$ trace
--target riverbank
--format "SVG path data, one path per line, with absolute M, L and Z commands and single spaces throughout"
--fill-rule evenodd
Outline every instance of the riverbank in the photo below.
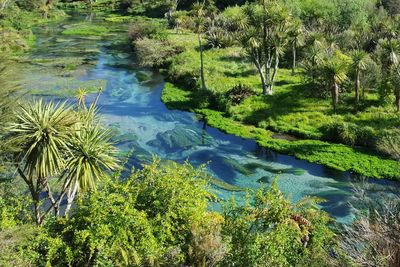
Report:
M 244 59 L 241 49 L 236 47 L 221 49 L 208 49 L 204 53 L 207 90 L 202 92 L 199 88 L 200 61 L 196 39 L 196 35 L 189 33 L 177 33 L 170 31 L 167 38 L 171 45 L 183 48 L 183 52 L 173 57 L 170 66 L 163 71 L 169 81 L 163 91 L 162 100 L 169 108 L 193 111 L 200 115 L 212 126 L 228 133 L 245 138 L 255 139 L 260 145 L 281 153 L 288 154 L 307 161 L 324 165 L 340 171 L 347 171 L 369 177 L 400 180 L 400 163 L 377 152 L 367 146 L 389 129 L 393 129 L 400 124 L 398 114 L 391 110 L 388 112 L 371 104 L 360 112 L 354 113 L 350 107 L 342 107 L 335 115 L 331 110 L 329 100 L 313 97 L 305 85 L 301 75 L 291 76 L 289 70 L 282 69 L 278 76 L 274 96 L 261 96 L 260 91 L 260 84 L 254 68 Z M 224 103 L 224 95 L 232 88 L 239 84 L 243 84 L 253 90 L 254 94 L 238 104 Z M 302 140 L 291 141 L 272 138 L 270 130 L 281 133 L 294 135 Z M 336 139 L 344 144 L 348 140 L 351 145 L 342 144 L 323 140 Z M 372 93 L 368 96 L 372 104 L 376 100 L 377 96 Z M 345 95 L 343 101 L 350 101 L 350 95 Z M 355 143 L 365 143 L 364 147 Z
M 0 12 L 1 19 L 0 20 L 0 50 L 2 58 L 13 57 L 15 58 L 22 55 L 31 49 L 35 44 L 36 38 L 32 31 L 32 27 L 43 25 L 50 22 L 54 22 L 62 19 L 66 17 L 66 14 L 61 10 L 53 6 L 39 7 L 34 5 L 30 6 L 21 4 L 21 5 L 11 2 L 4 4 L 4 8 Z

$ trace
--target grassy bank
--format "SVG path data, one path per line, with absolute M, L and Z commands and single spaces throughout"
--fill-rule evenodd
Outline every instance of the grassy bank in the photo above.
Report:
M 374 107 L 377 97 L 372 91 L 368 95 L 367 105 L 355 112 L 350 104 L 352 100 L 352 94 L 343 94 L 341 109 L 333 114 L 329 99 L 316 97 L 311 90 L 304 82 L 301 75 L 292 76 L 287 69 L 280 69 L 273 96 L 261 96 L 261 87 L 258 76 L 252 65 L 247 62 L 240 48 L 236 47 L 221 49 L 209 49 L 204 53 L 207 91 L 199 91 L 199 56 L 196 35 L 189 33 L 175 33 L 171 31 L 167 37 L 170 44 L 183 48 L 184 52 L 174 56 L 171 63 L 165 73 L 170 82 L 164 88 L 162 100 L 170 109 L 181 109 L 193 111 L 204 116 L 208 124 L 225 132 L 246 138 L 254 139 L 261 145 L 278 152 L 323 165 L 342 171 L 347 171 L 375 178 L 386 178 L 400 180 L 400 163 L 381 154 L 373 149 L 371 143 L 387 131 L 395 129 L 400 123 L 400 116 L 394 112 L 393 107 Z M 253 89 L 254 94 L 238 104 L 229 103 L 224 97 L 229 90 L 240 83 Z M 291 141 L 272 138 L 272 131 L 292 135 L 302 140 Z

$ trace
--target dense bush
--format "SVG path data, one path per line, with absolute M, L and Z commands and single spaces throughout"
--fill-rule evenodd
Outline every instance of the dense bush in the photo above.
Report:
M 376 144 L 377 137 L 376 132 L 373 128 L 366 126 L 359 126 L 353 123 L 350 123 L 338 120 L 327 124 L 322 127 L 323 137 L 324 140 L 346 144 L 352 146 L 357 145 L 366 147 L 375 148 Z
M 226 96 L 232 104 L 236 105 L 239 104 L 247 98 L 255 94 L 253 90 L 253 89 L 248 86 L 240 84 L 239 84 L 235 86 L 227 92 L 226 91 Z
M 146 37 L 137 40 L 133 42 L 134 46 L 135 53 L 138 59 L 141 66 L 155 68 L 159 68 L 164 66 L 171 61 L 171 57 L 175 55 L 180 52 L 181 52 L 181 48 L 173 46 L 166 41 L 163 41 L 155 39 L 149 39 Z
M 390 156 L 395 159 L 400 160 L 400 131 L 399 129 L 396 129 L 392 130 L 385 130 L 381 135 L 378 141 L 377 146 L 378 150 L 384 154 Z
M 24 255 L 30 255 L 31 259 L 36 265 L 67 266 L 182 266 L 253 266 L 269 264 L 276 266 L 292 266 L 309 262 L 317 262 L 323 266 L 328 264 L 328 253 L 334 244 L 334 234 L 329 228 L 330 218 L 316 207 L 316 200 L 311 198 L 304 199 L 293 206 L 279 190 L 275 181 L 270 188 L 260 190 L 243 205 L 233 202 L 224 206 L 223 215 L 208 211 L 208 200 L 212 196 L 207 189 L 207 181 L 208 177 L 203 168 L 196 169 L 187 164 L 179 165 L 173 163 L 161 164 L 158 160 L 139 171 L 134 172 L 131 177 L 124 181 L 113 179 L 107 181 L 99 191 L 88 193 L 78 201 L 75 211 L 70 218 L 61 218 L 49 221 L 31 241 L 28 245 L 24 242 Z
M 166 38 L 165 28 L 163 24 L 151 21 L 141 20 L 138 21 L 131 25 L 128 31 L 128 36 L 131 41 L 136 41 L 144 38 L 157 39 L 161 40 Z
M 327 214 L 316 212 L 314 199 L 306 199 L 292 206 L 278 189 L 275 179 L 270 189 L 260 190 L 255 196 L 253 202 L 240 206 L 234 203 L 226 207 L 224 214 L 225 218 L 223 232 L 229 238 L 232 251 L 224 260 L 225 266 L 305 266 L 306 262 L 318 262 L 319 266 L 328 266 L 329 250 L 335 235 L 327 226 L 330 220 Z

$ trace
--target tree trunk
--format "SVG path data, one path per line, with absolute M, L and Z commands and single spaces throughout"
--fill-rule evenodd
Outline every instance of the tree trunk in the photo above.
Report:
M 272 85 L 271 68 L 271 60 L 267 60 L 267 64 L 266 62 L 265 67 L 266 87 L 267 87 L 264 94 L 265 95 L 271 95 L 272 93 Z
M 337 83 L 335 82 L 334 81 L 332 88 L 332 103 L 334 111 L 335 112 L 337 111 L 337 107 L 339 99 L 339 88 Z
M 199 47 L 200 51 L 200 68 L 201 66 L 200 72 L 201 84 L 202 90 L 206 90 L 207 89 L 205 81 L 204 72 L 204 65 L 203 52 L 202 39 L 200 34 L 198 34 Z
M 276 78 L 277 73 L 279 66 L 279 56 L 276 52 L 275 55 L 275 63 L 272 76 L 271 79 L 270 86 L 268 94 L 271 95 L 273 94 L 273 90 L 274 82 Z
M 73 190 L 68 193 L 67 198 L 67 204 L 65 212 L 66 217 L 67 216 L 72 206 L 72 204 L 75 198 L 78 188 L 78 183 L 76 182 L 74 187 Z
M 261 65 L 260 66 L 259 62 L 256 62 L 255 64 L 260 76 L 261 83 L 262 87 L 262 91 L 263 95 L 266 95 L 267 93 L 267 87 L 265 75 L 263 71 L 263 69 Z
M 400 112 L 400 88 L 398 89 L 396 89 L 395 92 L 396 104 L 397 112 Z
M 296 67 L 297 54 L 296 43 L 294 42 L 292 46 L 293 61 L 292 66 L 292 76 L 294 76 L 295 75 Z
M 359 95 L 360 87 L 360 75 L 358 70 L 356 73 L 355 91 L 355 95 L 356 103 L 357 106 L 359 103 L 359 99 L 360 99 Z
M 35 192 L 32 196 L 34 208 L 34 212 L 35 220 L 36 224 L 39 226 L 43 223 L 42 218 L 40 210 L 40 194 L 37 192 Z
M 33 202 L 34 210 L 34 217 L 35 223 L 40 226 L 42 222 L 42 218 L 40 210 L 40 186 L 39 188 L 40 183 L 38 182 L 36 188 L 33 181 L 33 180 L 28 178 L 23 172 L 17 164 L 17 171 L 21 177 L 28 186 L 31 196 Z

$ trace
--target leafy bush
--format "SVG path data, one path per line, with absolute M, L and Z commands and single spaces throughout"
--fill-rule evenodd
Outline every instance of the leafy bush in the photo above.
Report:
M 316 199 L 308 198 L 302 200 L 293 207 L 277 187 L 277 183 L 275 179 L 270 188 L 263 188 L 256 193 L 252 202 L 248 201 L 242 207 L 234 203 L 226 206 L 224 210 L 224 220 L 223 234 L 229 237 L 231 250 L 235 253 L 230 253 L 224 260 L 225 266 L 304 266 L 300 264 L 310 258 L 321 266 L 327 265 L 329 247 L 333 244 L 334 234 L 328 227 L 330 220 L 328 215 L 320 211 L 316 212 Z
M 134 41 L 134 46 L 135 52 L 140 64 L 145 67 L 150 67 L 155 68 L 164 66 L 171 61 L 171 57 L 182 51 L 179 47 L 174 47 L 167 42 L 168 41 L 163 41 L 155 39 L 150 39 L 146 37 Z
M 341 120 L 338 120 L 333 122 L 326 124 L 322 127 L 323 137 L 324 140 L 336 142 L 345 144 L 353 146 L 356 145 L 372 148 L 375 148 L 376 144 L 376 131 L 372 127 L 366 126 L 359 126 L 353 123 L 345 122 Z
M 233 45 L 235 40 L 231 34 L 222 28 L 220 27 L 210 27 L 206 33 L 206 38 L 207 44 L 209 47 L 216 48 L 224 48 L 229 47 Z
M 356 127 L 354 124 L 350 124 L 343 121 L 335 121 L 331 123 L 324 126 L 322 130 L 324 134 L 323 139 L 325 140 L 342 143 L 353 146 L 356 143 L 357 139 Z
M 188 254 L 188 242 L 193 238 L 198 238 L 196 231 L 204 232 L 203 226 L 208 224 L 209 215 L 207 209 L 208 194 L 205 180 L 207 176 L 203 168 L 196 169 L 188 164 L 180 165 L 173 163 L 161 166 L 160 160 L 156 160 L 152 164 L 144 166 L 142 170 L 134 172 L 130 178 L 124 181 L 109 179 L 100 190 L 88 193 L 78 202 L 75 210 L 70 219 L 59 219 L 46 225 L 47 230 L 36 238 L 29 250 L 38 252 L 40 256 L 37 261 L 39 265 L 64 266 L 149 266 L 162 265 L 169 266 L 184 263 Z M 192 255 L 192 260 L 201 262 L 196 257 Z M 196 241 L 197 246 L 201 245 Z
M 235 105 L 239 104 L 247 98 L 255 94 L 253 90 L 248 86 L 240 84 L 239 84 L 235 86 L 226 93 L 226 97 L 230 100 L 229 101 Z
M 144 21 L 138 21 L 131 25 L 128 31 L 128 36 L 131 41 L 137 41 L 137 40 L 145 38 L 163 40 L 166 36 L 165 27 L 163 24 L 151 21 L 146 21 L 142 20 Z
M 377 147 L 379 151 L 397 160 L 400 160 L 400 131 L 399 129 L 395 129 L 393 130 L 387 130 L 383 132 L 379 139 L 377 143 Z

